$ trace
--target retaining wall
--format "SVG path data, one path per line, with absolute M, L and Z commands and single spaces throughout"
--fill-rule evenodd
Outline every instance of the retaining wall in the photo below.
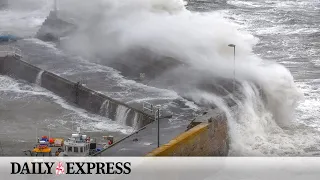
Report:
M 193 122 L 196 126 L 192 127 L 192 123 L 190 129 L 173 139 L 168 143 L 163 145 L 146 155 L 148 156 L 227 156 L 229 151 L 228 140 L 228 135 L 227 120 L 224 114 L 213 114 L 217 111 L 215 111 L 208 114 Z
M 41 75 L 42 76 L 38 79 L 42 81 L 37 84 L 63 98 L 69 102 L 74 104 L 90 112 L 105 116 L 113 120 L 117 120 L 123 122 L 122 118 L 124 113 L 127 114 L 125 122 L 124 124 L 138 129 L 148 124 L 154 120 L 152 116 L 132 107 L 128 106 L 128 105 L 101 94 L 81 85 L 66 79 L 58 76 L 50 72 L 45 71 L 26 62 L 22 60 L 17 57 L 9 56 L 4 57 L 0 57 L 0 73 L 14 78 L 19 79 L 25 80 L 31 83 L 36 83 L 37 76 Z

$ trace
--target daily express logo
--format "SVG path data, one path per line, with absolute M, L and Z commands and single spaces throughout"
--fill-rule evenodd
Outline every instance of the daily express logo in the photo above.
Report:
M 66 163 L 60 162 L 26 162 L 22 164 L 15 162 L 11 162 L 12 169 L 10 174 L 54 174 L 54 171 L 56 175 L 65 174 L 131 174 L 131 162 L 64 162 Z

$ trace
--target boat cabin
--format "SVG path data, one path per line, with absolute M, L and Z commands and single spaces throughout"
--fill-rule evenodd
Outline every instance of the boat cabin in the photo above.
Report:
M 89 155 L 90 149 L 90 138 L 86 138 L 88 137 L 79 133 L 75 134 L 72 134 L 72 137 L 67 139 L 64 143 L 64 149 L 63 156 L 85 156 Z

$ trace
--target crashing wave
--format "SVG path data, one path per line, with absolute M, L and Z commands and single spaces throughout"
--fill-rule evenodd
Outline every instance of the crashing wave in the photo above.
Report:
M 218 12 L 201 13 L 188 11 L 185 7 L 185 2 L 181 0 L 120 0 L 116 1 L 110 0 L 84 1 L 80 3 L 74 0 L 62 1 L 61 9 L 68 18 L 73 18 L 78 28 L 60 45 L 70 52 L 94 59 L 99 58 L 99 63 L 114 67 L 131 78 L 137 77 L 141 73 L 147 73 L 148 85 L 158 86 L 170 88 L 199 104 L 206 106 L 217 106 L 230 114 L 228 119 L 231 132 L 231 138 L 238 139 L 239 133 L 252 133 L 253 138 L 259 131 L 244 128 L 255 128 L 253 124 L 247 123 L 255 123 L 263 132 L 265 127 L 263 123 L 274 123 L 280 126 L 288 126 L 294 118 L 293 114 L 298 101 L 302 99 L 302 95 L 295 85 L 292 76 L 288 70 L 282 66 L 273 62 L 263 60 L 252 54 L 252 48 L 259 41 L 247 32 L 239 31 L 236 25 L 231 23 Z M 230 110 L 224 97 L 227 96 L 240 107 L 238 113 Z M 232 85 L 234 78 L 238 82 L 237 88 L 242 93 L 237 95 L 233 94 Z M 233 61 L 233 49 L 227 46 L 231 43 L 236 45 L 236 62 Z M 257 93 L 260 88 L 264 94 Z

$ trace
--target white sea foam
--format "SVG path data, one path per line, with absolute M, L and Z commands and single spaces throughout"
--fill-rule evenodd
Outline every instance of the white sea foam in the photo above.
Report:
M 268 145 L 268 136 L 265 132 L 273 129 L 281 134 L 282 130 L 278 126 L 287 127 L 295 120 L 294 111 L 298 102 L 303 96 L 293 82 L 293 78 L 288 70 L 279 64 L 264 61 L 252 54 L 252 47 L 258 43 L 258 39 L 244 31 L 227 19 L 222 16 L 226 15 L 220 12 L 198 13 L 189 11 L 184 7 L 185 2 L 181 0 L 170 1 L 148 0 L 113 1 L 109 0 L 101 0 L 89 4 L 84 1 L 75 6 L 71 5 L 74 1 L 65 1 L 64 10 L 69 12 L 74 19 L 79 19 L 80 30 L 67 41 L 74 46 L 70 46 L 69 50 L 81 53 L 85 56 L 97 53 L 112 57 L 137 47 L 149 50 L 159 55 L 172 57 L 200 71 L 209 72 L 214 76 L 221 76 L 227 78 L 233 78 L 233 49 L 227 46 L 232 43 L 236 45 L 236 64 L 235 68 L 237 80 L 243 82 L 252 82 L 261 87 L 265 94 L 266 102 L 259 96 L 255 94 L 253 86 L 244 86 L 244 92 L 247 97 L 246 101 L 238 103 L 242 108 L 238 119 L 234 119 L 235 114 L 225 106 L 223 101 L 213 94 L 204 92 L 193 93 L 191 97 L 195 101 L 203 99 L 210 103 L 216 104 L 228 113 L 231 138 L 234 139 L 232 149 L 240 154 L 244 154 L 243 148 L 254 151 L 256 144 L 251 137 L 263 137 L 258 141 L 264 145 Z M 256 150 L 261 154 L 273 154 L 264 148 Z M 243 3 L 252 6 L 261 6 L 256 3 Z M 123 85 L 132 85 L 130 81 L 123 81 Z M 99 21 L 92 21 L 95 17 L 99 17 Z M 244 147 L 238 144 L 247 145 Z M 92 30 L 92 26 L 97 27 Z
M 29 37 L 35 35 L 36 31 L 42 24 L 46 18 L 49 12 L 52 8 L 52 1 L 27 0 L 15 0 L 13 1 L 9 1 L 9 9 L 4 11 L 0 11 L 0 34 L 4 32 L 4 33 L 8 33 L 23 37 Z
M 245 100 L 236 102 L 239 106 L 239 112 L 234 112 L 226 106 L 224 101 L 220 97 L 207 92 L 195 91 L 191 96 L 194 101 L 198 101 L 216 104 L 227 113 L 231 142 L 231 155 L 281 155 L 302 154 L 306 152 L 304 148 L 314 145 L 319 141 L 317 132 L 302 124 L 298 123 L 294 117 L 294 110 L 297 105 L 297 101 L 303 97 L 294 83 L 290 72 L 281 65 L 266 62 L 252 54 L 252 49 L 259 41 L 250 34 L 239 30 L 239 26 L 235 26 L 219 12 L 197 13 L 188 11 L 184 6 L 184 2 L 180 0 L 120 0 L 116 1 L 108 0 L 98 0 L 94 3 L 86 1 L 80 1 L 68 0 L 61 6 L 75 19 L 79 19 L 80 31 L 66 41 L 70 43 L 70 50 L 83 55 L 98 53 L 113 56 L 137 47 L 146 48 L 157 54 L 172 57 L 202 71 L 211 72 L 213 76 L 222 76 L 228 78 L 233 78 L 233 50 L 227 45 L 231 43 L 236 44 L 236 79 L 242 83 Z M 259 85 L 265 93 L 267 103 L 260 97 L 255 87 L 249 82 L 253 82 Z M 267 31 L 259 33 L 265 34 L 280 33 L 285 27 L 272 27 Z M 253 25 L 249 28 L 254 28 L 253 16 L 245 16 L 243 26 Z M 130 80 L 121 80 L 119 84 L 123 86 L 142 85 Z M 246 6 L 261 6 L 257 3 L 247 3 L 239 2 Z M 308 106 L 308 101 L 301 105 Z M 115 74 L 121 79 L 121 74 Z M 279 125 L 287 127 L 281 129 Z M 268 5 L 275 6 L 273 2 Z M 300 103 L 299 109 L 303 110 Z M 304 31 L 299 31 L 295 33 L 300 33 Z
M 4 76 L 0 76 L 0 92 L 4 93 L 8 92 L 12 92 L 16 93 L 16 98 L 21 98 L 31 96 L 43 96 L 49 98 L 53 101 L 58 104 L 63 108 L 72 112 L 77 116 L 74 117 L 74 122 L 79 124 L 87 129 L 95 130 L 99 130 L 103 129 L 108 131 L 131 132 L 126 130 L 131 130 L 132 128 L 125 126 L 119 124 L 105 117 L 100 116 L 89 113 L 82 109 L 73 106 L 67 103 L 64 99 L 40 87 L 33 87 L 23 83 L 19 83 L 11 78 Z M 82 125 L 82 121 L 86 121 L 86 123 Z M 91 122 L 90 126 L 86 124 Z M 96 125 L 91 125 L 93 124 L 98 124 Z M 73 114 L 68 114 L 71 115 Z

